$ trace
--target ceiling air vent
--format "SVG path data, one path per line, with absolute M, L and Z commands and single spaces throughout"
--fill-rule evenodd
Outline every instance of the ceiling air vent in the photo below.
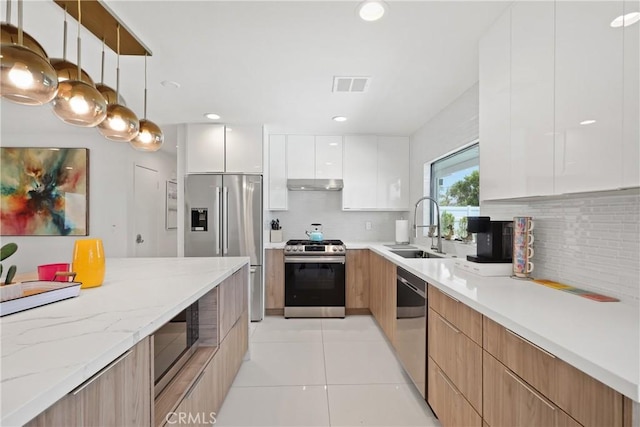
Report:
M 339 76 L 335 76 L 333 82 L 333 92 L 342 93 L 350 92 L 351 93 L 363 93 L 367 91 L 369 87 L 370 81 L 370 77 L 365 76 L 351 77 Z

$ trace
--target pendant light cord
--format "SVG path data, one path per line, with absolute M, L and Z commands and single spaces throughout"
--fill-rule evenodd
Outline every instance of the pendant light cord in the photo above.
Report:
M 104 79 L 105 59 L 105 40 L 103 37 L 102 41 L 102 45 L 101 64 L 101 84 L 104 85 Z
M 9 24 L 11 23 L 11 0 L 7 0 L 6 11 L 6 23 Z
M 18 44 L 22 46 L 23 44 L 23 34 L 22 27 L 23 11 L 23 7 L 22 0 L 18 0 Z
M 63 61 L 66 61 L 67 57 L 67 30 L 68 26 L 67 21 L 67 7 L 65 4 L 64 13 L 64 17 L 63 38 Z
M 81 40 L 80 36 L 81 28 L 81 21 L 82 17 L 81 12 L 81 0 L 78 0 L 78 21 L 77 44 L 77 66 L 78 80 L 82 82 L 81 59 Z
M 116 86 L 116 99 L 115 103 L 119 103 L 119 99 L 120 77 L 120 24 L 118 24 L 117 27 L 117 65 Z
M 145 66 L 144 71 L 145 69 L 144 84 L 144 118 L 146 121 L 147 117 L 147 54 L 145 51 Z

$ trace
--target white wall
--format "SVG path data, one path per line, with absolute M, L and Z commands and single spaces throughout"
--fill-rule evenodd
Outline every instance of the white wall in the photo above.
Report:
M 479 132 L 478 111 L 479 100 L 478 83 L 467 90 L 457 99 L 432 118 L 411 137 L 410 166 L 410 198 L 412 211 L 416 200 L 425 195 L 424 190 L 428 184 L 424 178 L 424 162 L 431 162 L 476 140 Z M 427 210 L 430 205 L 426 204 L 421 204 L 418 210 L 418 223 L 421 224 L 423 205 Z M 421 244 L 431 244 L 431 238 L 419 236 L 417 242 Z M 410 221 L 413 225 L 413 210 Z
M 1 145 L 5 147 L 73 147 L 89 149 L 89 236 L 49 236 L 45 237 L 27 236 L 2 236 L 2 243 L 16 242 L 19 248 L 17 253 L 4 262 L 5 266 L 15 264 L 19 273 L 35 271 L 37 265 L 61 262 L 71 262 L 74 242 L 77 238 L 102 238 L 106 257 L 124 257 L 133 255 L 133 185 L 134 163 L 158 170 L 163 201 L 159 203 L 163 210 L 159 215 L 158 250 L 160 256 L 176 256 L 176 230 L 166 230 L 164 218 L 164 181 L 176 176 L 176 162 L 175 157 L 163 151 L 152 153 L 140 153 L 131 148 L 128 143 L 119 143 L 106 140 L 94 129 L 78 128 L 62 123 L 50 122 L 52 114 L 48 106 L 32 107 L 33 120 L 24 124 L 24 130 L 19 133 L 8 133 L 5 127 L 0 128 Z M 17 106 L 2 99 L 2 120 L 6 119 L 13 108 L 23 109 L 30 107 Z

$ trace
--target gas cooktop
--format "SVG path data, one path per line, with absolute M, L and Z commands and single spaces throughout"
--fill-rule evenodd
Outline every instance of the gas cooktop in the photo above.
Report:
M 346 248 L 344 244 L 341 240 L 325 240 L 321 241 L 301 240 L 288 240 L 284 249 L 284 255 L 333 255 L 345 255 L 346 251 Z

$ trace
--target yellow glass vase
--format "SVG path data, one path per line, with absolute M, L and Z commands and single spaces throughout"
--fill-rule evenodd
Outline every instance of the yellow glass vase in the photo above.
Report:
M 81 288 L 88 288 L 100 286 L 103 282 L 105 273 L 105 259 L 103 245 L 101 239 L 81 239 L 75 241 L 73 257 L 72 268 L 76 275 L 75 280 L 82 283 Z

